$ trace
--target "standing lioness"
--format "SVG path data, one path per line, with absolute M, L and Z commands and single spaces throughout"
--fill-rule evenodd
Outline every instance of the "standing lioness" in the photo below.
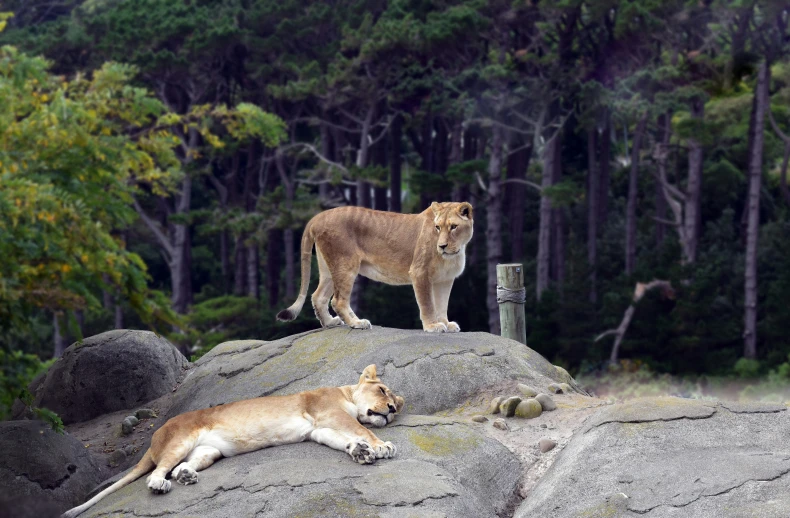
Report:
M 391 442 L 384 442 L 360 423 L 381 427 L 391 422 L 404 405 L 404 399 L 392 393 L 378 378 L 375 365 L 368 365 L 355 385 L 322 388 L 285 396 L 270 396 L 240 401 L 181 414 L 169 420 L 152 436 L 151 445 L 140 461 L 129 473 L 85 503 L 64 513 L 63 518 L 73 518 L 107 496 L 149 472 L 147 486 L 154 493 L 168 493 L 172 487 L 167 474 L 180 483 L 186 485 L 198 483 L 198 474 L 219 459 L 272 446 L 311 440 L 348 453 L 355 462 L 368 465 L 380 458 L 392 458 L 397 450 Z
M 306 226 L 301 243 L 301 289 L 295 304 L 277 314 L 277 320 L 288 321 L 295 319 L 303 307 L 309 286 L 312 250 L 315 245 L 320 277 L 318 286 L 311 299 L 316 314 L 323 327 L 333 327 L 344 323 L 353 328 L 370 329 L 372 323 L 356 316 L 349 304 L 351 293 L 357 274 L 392 285 L 413 285 L 424 330 L 430 332 L 459 332 L 461 327 L 448 320 L 447 307 L 454 279 L 462 273 L 465 265 L 465 248 L 473 234 L 472 206 L 467 202 L 434 203 L 420 214 L 403 214 L 379 211 L 357 207 L 341 207 L 322 212 L 311 219 Z M 338 317 L 332 317 L 328 309 L 330 297 Z

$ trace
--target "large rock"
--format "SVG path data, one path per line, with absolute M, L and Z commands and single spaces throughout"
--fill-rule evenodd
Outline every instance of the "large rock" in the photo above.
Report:
M 365 366 L 376 363 L 381 380 L 405 398 L 407 413 L 428 414 L 455 407 L 486 388 L 509 383 L 514 388 L 519 381 L 546 392 L 548 385 L 564 379 L 556 368 L 536 352 L 517 342 L 486 333 L 431 334 L 416 330 L 400 330 L 377 327 L 371 330 L 357 330 L 342 327 L 309 332 L 270 342 L 248 340 L 221 344 L 200 359 L 189 373 L 175 395 L 169 416 L 193 410 L 253 397 L 275 394 L 289 394 L 322 386 L 337 386 L 355 383 Z
M 140 406 L 172 390 L 188 364 L 186 358 L 166 339 L 148 331 L 115 330 L 87 338 L 68 347 L 61 358 L 50 368 L 44 376 L 34 381 L 30 388 L 35 398 L 35 405 L 57 412 L 65 424 L 86 421 L 106 413 Z
M 790 505 L 790 414 L 783 405 L 759 405 L 719 403 L 665 397 L 643 399 L 605 408 L 591 417 L 584 430 L 573 437 L 550 470 L 540 480 L 516 512 L 515 518 L 539 516 L 566 517 L 667 517 L 730 518 L 752 516 L 763 518 L 788 517 Z
M 70 435 L 55 433 L 45 422 L 24 420 L 0 422 L 0 485 L 3 489 L 0 495 L 0 515 L 21 517 L 26 516 L 41 518 L 56 515 L 84 501 L 86 496 L 102 479 L 98 465 L 81 443 Z
M 421 416 L 401 416 L 386 428 L 374 430 L 378 437 L 397 444 L 398 454 L 394 459 L 377 461 L 374 465 L 363 466 L 353 463 L 347 454 L 313 443 L 305 443 L 275 447 L 221 460 L 202 473 L 198 485 L 182 486 L 176 483 L 168 495 L 152 495 L 146 487 L 144 478 L 109 496 L 84 514 L 85 518 L 113 515 L 157 516 L 168 514 L 223 518 L 228 516 L 249 517 L 264 515 L 268 518 L 317 517 L 494 517 L 511 507 L 521 473 L 518 459 L 499 442 L 480 434 L 468 426 L 445 418 Z

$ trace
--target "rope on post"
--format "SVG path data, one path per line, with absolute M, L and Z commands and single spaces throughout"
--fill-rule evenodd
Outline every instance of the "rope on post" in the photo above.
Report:
M 526 288 L 511 289 L 497 285 L 497 303 L 501 304 L 506 302 L 510 302 L 518 304 L 525 304 L 526 298 Z

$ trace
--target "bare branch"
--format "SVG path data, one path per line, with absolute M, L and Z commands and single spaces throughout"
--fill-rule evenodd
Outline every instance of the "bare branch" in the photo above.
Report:
M 776 133 L 785 144 L 790 144 L 790 139 L 779 127 L 777 123 L 771 110 L 767 109 L 768 113 L 770 122 L 772 127 Z
M 154 235 L 158 242 L 168 263 L 175 255 L 175 249 L 166 235 L 159 225 L 151 218 L 139 204 L 137 200 L 133 198 L 133 204 L 135 209 L 141 218 Z
M 330 160 L 323 156 L 313 145 L 305 143 L 294 143 L 289 145 L 281 146 L 279 150 L 285 151 L 290 149 L 301 148 L 308 150 L 312 153 L 321 161 L 332 167 L 339 169 L 346 174 L 350 176 L 350 173 L 347 168 L 340 164 L 336 162 Z
M 488 189 L 484 183 L 482 178 L 479 172 L 475 172 L 475 176 L 477 180 L 479 185 L 483 191 L 487 193 Z
M 672 221 L 662 218 L 654 216 L 652 219 L 657 222 L 665 224 L 672 226 L 678 226 L 681 224 L 680 223 L 676 221 Z
M 502 180 L 499 184 L 514 183 L 524 185 L 531 187 L 535 189 L 539 192 L 542 192 L 542 187 L 536 183 L 521 179 L 515 178 L 507 178 L 509 179 Z

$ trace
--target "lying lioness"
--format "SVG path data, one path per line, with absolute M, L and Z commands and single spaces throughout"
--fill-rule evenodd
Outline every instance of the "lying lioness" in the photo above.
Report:
M 363 372 L 357 384 L 339 387 L 327 387 L 286 396 L 271 396 L 241 401 L 186 413 L 172 418 L 153 434 L 150 447 L 138 464 L 124 477 L 99 493 L 87 502 L 64 513 L 65 518 L 75 517 L 108 495 L 127 485 L 153 469 L 147 480 L 148 487 L 154 494 L 168 493 L 172 483 L 166 479 L 168 473 L 179 483 L 186 485 L 198 483 L 198 472 L 208 467 L 218 459 L 277 445 L 300 442 L 308 439 L 348 453 L 354 461 L 363 464 L 371 464 L 378 458 L 392 458 L 397 450 L 392 443 L 382 441 L 360 423 L 381 427 L 391 422 L 404 405 L 404 399 L 393 394 L 378 378 L 375 365 L 369 365 Z
M 312 304 L 322 327 L 334 327 L 344 323 L 352 328 L 369 329 L 372 324 L 367 320 L 358 318 L 349 304 L 352 290 L 357 275 L 393 285 L 413 285 L 423 327 L 426 332 L 459 332 L 460 328 L 457 323 L 449 321 L 447 313 L 449 299 L 454 280 L 463 272 L 465 265 L 465 248 L 473 236 L 473 208 L 468 202 L 435 202 L 421 214 L 402 214 L 372 210 L 360 207 L 340 207 L 320 213 L 309 221 L 303 234 L 301 245 L 301 287 L 297 300 L 288 308 L 279 312 L 276 319 L 283 321 L 294 320 L 300 312 L 306 299 L 310 280 L 312 249 L 315 244 L 319 273 L 319 284 L 312 297 Z M 338 316 L 332 318 L 328 308 L 331 296 L 332 305 Z

